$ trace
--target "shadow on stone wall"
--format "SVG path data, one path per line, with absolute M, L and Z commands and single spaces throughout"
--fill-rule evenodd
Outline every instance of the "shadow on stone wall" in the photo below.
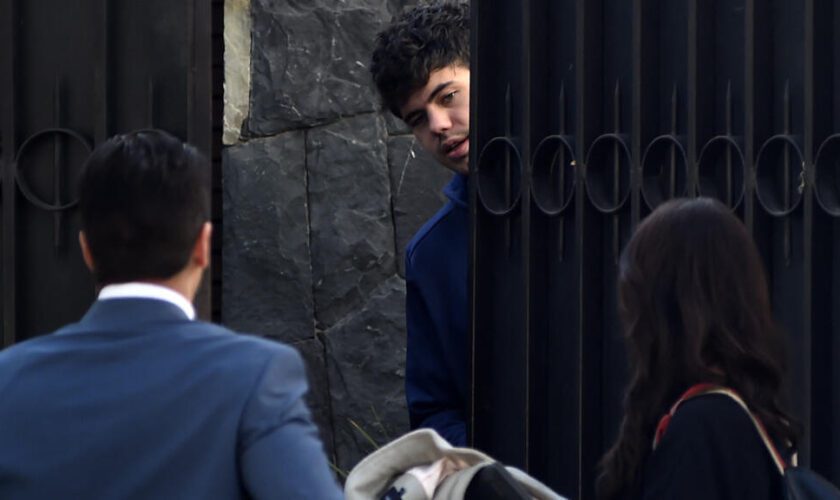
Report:
M 367 70 L 375 35 L 399 9 L 416 1 L 384 0 L 331 1 L 251 0 L 252 27 L 250 109 L 238 143 L 223 150 L 223 250 L 222 313 L 225 326 L 287 342 L 298 348 L 307 362 L 311 383 L 310 404 L 333 462 L 346 472 L 371 450 L 409 430 L 404 395 L 405 338 L 403 260 L 404 247 L 413 234 L 445 201 L 440 191 L 452 175 L 422 151 L 400 121 L 382 111 Z

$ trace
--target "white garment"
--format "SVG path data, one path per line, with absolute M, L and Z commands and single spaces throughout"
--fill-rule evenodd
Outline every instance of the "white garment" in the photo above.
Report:
M 103 287 L 99 294 L 98 300 L 104 300 L 126 298 L 139 298 L 160 300 L 171 303 L 181 309 L 189 320 L 194 320 L 196 316 L 195 310 L 193 306 L 184 296 L 172 289 L 162 286 L 149 283 L 139 282 L 129 282 L 127 283 L 113 284 Z
M 401 498 L 405 500 L 462 499 L 470 481 L 481 468 L 495 462 L 491 457 L 475 449 L 453 447 L 432 429 L 417 429 L 385 445 L 366 457 L 353 468 L 345 482 L 345 500 L 376 500 L 382 498 Z M 505 467 L 506 471 L 536 500 L 563 500 L 565 499 L 537 480 L 525 473 L 512 467 Z
M 421 484 L 424 490 L 426 497 L 430 499 L 434 497 L 434 493 L 438 486 L 450 475 L 458 471 L 470 467 L 467 463 L 462 460 L 452 457 L 445 457 L 436 461 L 429 465 L 416 466 L 406 471 L 405 474 L 412 476 Z

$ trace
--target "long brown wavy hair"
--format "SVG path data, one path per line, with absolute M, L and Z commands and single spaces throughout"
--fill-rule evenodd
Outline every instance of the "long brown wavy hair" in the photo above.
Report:
M 660 206 L 641 223 L 622 254 L 619 267 L 618 287 L 619 311 L 628 353 L 631 378 L 625 393 L 624 414 L 617 441 L 602 459 L 596 488 L 599 498 L 610 499 L 635 490 L 643 461 L 650 452 L 656 423 L 681 393 L 696 383 L 709 382 L 727 386 L 738 392 L 776 440 L 795 446 L 797 430 L 790 416 L 782 409 L 781 396 L 786 355 L 781 332 L 772 315 L 765 276 L 756 246 L 742 223 L 722 204 L 710 198 L 672 200 Z

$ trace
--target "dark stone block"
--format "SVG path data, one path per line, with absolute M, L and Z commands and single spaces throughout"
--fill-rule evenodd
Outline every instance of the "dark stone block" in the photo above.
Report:
M 352 2 L 333 0 L 253 0 L 251 7 L 253 41 L 252 46 L 252 81 L 250 115 L 247 122 L 248 133 L 257 136 L 271 135 L 281 131 L 325 123 L 340 117 L 375 111 L 380 105 L 369 71 L 370 59 L 376 35 L 390 18 L 387 5 L 381 0 L 356 0 Z
M 389 135 L 408 135 L 412 133 L 410 127 L 401 119 L 397 117 L 387 110 L 383 110 L 383 114 Z
M 408 418 L 404 395 L 405 331 L 404 319 L 405 285 L 404 280 L 394 276 L 372 293 L 368 302 L 357 312 L 348 316 L 324 334 L 327 350 L 327 365 L 330 382 L 336 450 L 339 467 L 348 471 L 362 458 L 374 450 L 408 431 Z
M 388 4 L 388 9 L 390 16 L 395 17 L 399 15 L 406 9 L 417 4 L 417 0 L 387 0 Z
M 379 115 L 371 114 L 346 119 L 326 127 L 311 130 L 307 135 L 307 162 L 309 170 L 309 193 L 311 221 L 312 262 L 316 318 L 320 329 L 327 329 L 349 312 L 355 310 L 364 303 L 370 291 L 396 272 L 394 253 L 394 233 L 390 207 L 390 189 L 384 138 L 384 123 Z
M 224 223 L 223 246 L 222 315 L 224 323 L 231 328 L 292 342 L 314 336 L 313 317 L 312 280 L 308 236 L 304 136 L 302 132 L 292 132 L 272 139 L 256 140 L 223 150 L 223 211 Z
M 453 173 L 441 165 L 417 143 L 413 136 L 400 136 L 388 138 L 388 160 L 390 173 L 396 236 L 397 261 L 400 275 L 404 276 L 404 265 L 405 247 L 419 228 L 442 207 L 446 199 L 441 189 L 451 180 Z
M 331 463 L 336 463 L 329 385 L 325 359 L 325 350 L 324 345 L 320 339 L 314 338 L 293 345 L 301 354 L 306 364 L 308 378 L 310 387 L 306 399 L 314 420 L 319 427 L 320 435 L 326 452 Z

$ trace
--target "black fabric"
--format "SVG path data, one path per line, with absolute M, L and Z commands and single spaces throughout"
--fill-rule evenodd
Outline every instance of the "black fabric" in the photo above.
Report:
M 784 487 L 782 477 L 772 460 L 750 418 L 736 402 L 724 395 L 711 394 L 691 399 L 682 404 L 673 417 L 664 436 L 656 450 L 648 456 L 642 471 L 640 490 L 631 498 L 654 499 L 693 499 L 784 500 Z
M 470 482 L 464 494 L 464 500 L 529 500 L 531 497 L 527 492 L 509 472 L 500 463 L 496 462 L 481 468 Z

